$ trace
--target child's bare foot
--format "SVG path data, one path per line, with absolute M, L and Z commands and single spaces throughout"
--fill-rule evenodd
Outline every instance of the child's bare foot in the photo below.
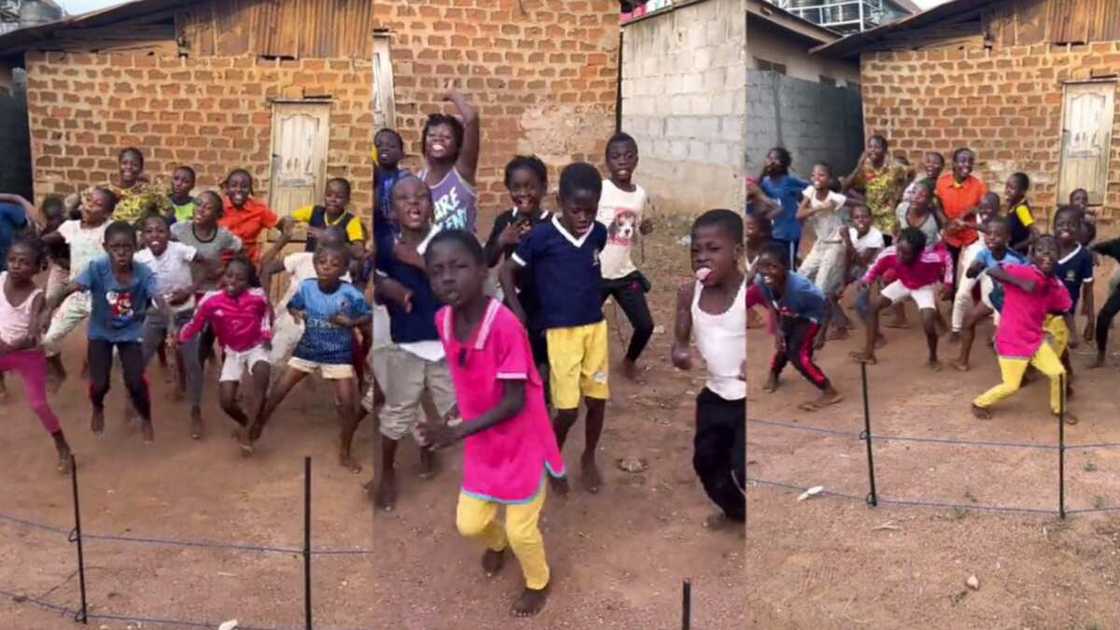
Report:
M 374 502 L 376 507 L 384 511 L 389 512 L 394 511 L 397 494 L 395 472 L 391 471 L 384 471 L 374 493 Z
M 887 345 L 887 340 L 885 336 L 880 333 L 876 335 L 876 338 L 873 346 L 876 350 L 881 349 Z
M 940 361 L 936 359 L 929 359 L 927 362 L 927 366 L 931 371 L 936 372 L 942 372 L 943 367 Z
M 709 515 L 702 524 L 705 528 L 713 531 L 720 531 L 743 527 L 744 523 L 728 518 L 724 512 L 720 512 Z
M 94 409 L 91 418 L 91 431 L 96 435 L 100 436 L 104 430 L 104 411 L 101 409 Z
M 1104 367 L 1106 364 L 1106 358 L 1104 354 L 1098 354 L 1093 362 L 1089 365 L 1089 369 L 1094 369 Z
M 764 385 L 763 390 L 769 393 L 773 393 L 778 389 L 779 385 L 779 380 L 776 374 L 771 373 L 768 379 Z
M 569 483 L 566 477 L 554 477 L 549 474 L 549 482 L 553 492 L 560 496 L 566 496 L 570 491 Z
M 493 577 L 500 573 L 505 564 L 505 549 L 498 551 L 487 549 L 482 556 L 481 562 L 484 573 L 487 577 Z
M 434 450 L 428 447 L 421 447 L 420 452 L 420 463 L 418 477 L 423 480 L 428 480 L 433 478 L 437 471 L 438 464 L 436 455 Z
M 864 363 L 872 365 L 877 365 L 877 359 L 874 353 L 862 352 L 851 352 L 850 357 L 855 361 L 859 363 Z
M 992 412 L 988 409 L 972 403 L 971 408 L 972 412 L 975 417 L 982 420 L 989 420 L 992 416 Z
M 956 370 L 963 372 L 967 372 L 970 370 L 970 366 L 968 362 L 962 359 L 958 358 L 950 362 L 950 366 Z
M 150 444 L 154 442 L 154 428 L 151 419 L 142 419 L 140 425 L 143 440 L 146 444 Z
M 516 617 L 529 617 L 534 616 L 542 610 L 547 600 L 548 586 L 543 589 L 538 590 L 525 588 L 520 596 L 512 606 L 511 613 Z
M 58 457 L 58 461 L 55 469 L 62 475 L 68 475 L 71 471 L 71 456 L 72 454 L 68 445 L 63 444 L 57 447 Z
M 247 428 L 247 436 L 249 441 L 254 443 L 259 440 L 263 432 L 264 423 L 257 421 Z
M 581 459 L 582 482 L 585 488 L 589 493 L 594 494 L 598 493 L 603 483 L 602 476 L 593 455 L 589 456 L 585 454 Z
M 204 434 L 204 429 L 203 420 L 201 415 L 201 411 L 199 407 L 192 407 L 191 412 L 190 428 L 192 440 L 200 440 Z
M 958 344 L 960 341 L 960 331 L 951 331 L 948 341 L 951 344 Z
M 1070 425 L 1076 425 L 1079 421 L 1078 417 L 1067 409 L 1064 413 L 1064 420 L 1065 424 Z M 1055 416 L 1059 416 L 1056 413 Z
M 238 441 L 241 452 L 244 457 L 249 457 L 253 455 L 254 451 L 253 441 L 250 436 L 250 429 L 246 427 L 240 427 L 234 430 L 233 437 Z
M 640 371 L 636 363 L 628 359 L 624 359 L 622 366 L 623 375 L 628 380 L 632 382 L 640 382 Z
M 349 469 L 350 472 L 354 474 L 359 474 L 362 469 L 361 465 L 356 462 L 350 455 L 349 453 L 342 451 L 339 455 L 339 464 L 343 467 Z
M 827 336 L 827 339 L 831 341 L 848 339 L 849 335 L 849 332 L 847 328 L 842 328 L 838 327 L 833 329 Z

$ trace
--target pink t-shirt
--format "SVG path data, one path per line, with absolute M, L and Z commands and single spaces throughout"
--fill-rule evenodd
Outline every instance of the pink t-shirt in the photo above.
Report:
M 894 273 L 895 277 L 905 287 L 912 290 L 940 282 L 945 285 L 952 285 L 954 278 L 952 261 L 945 249 L 940 246 L 924 250 L 912 265 L 905 265 L 897 253 L 896 247 L 891 246 L 881 252 L 865 275 L 863 280 L 869 284 L 889 271 Z
M 259 288 L 251 288 L 235 298 L 223 290 L 207 292 L 201 300 L 191 321 L 183 327 L 180 333 L 180 341 L 186 342 L 201 332 L 207 323 L 211 326 L 218 341 L 224 348 L 238 352 L 244 352 L 257 346 L 271 338 L 270 304 L 264 291 Z
M 996 335 L 996 349 L 999 357 L 1026 359 L 1033 357 L 1045 339 L 1043 327 L 1048 313 L 1066 313 L 1073 305 L 1068 291 L 1057 277 L 1048 277 L 1034 265 L 1008 265 L 1003 268 L 1006 273 L 1016 278 L 1035 281 L 1035 290 L 1029 294 L 1013 284 L 1004 283 L 1005 297 L 1000 322 Z
M 535 367 L 527 333 L 512 312 L 495 300 L 491 300 L 482 321 L 465 344 L 454 337 L 453 310 L 446 306 L 436 313 L 436 322 L 446 354 L 462 418 L 469 423 L 500 403 L 503 396 L 503 380 L 524 380 L 526 389 L 524 407 L 519 414 L 486 430 L 468 437 L 465 442 L 463 492 L 480 499 L 509 504 L 528 503 L 541 492 L 545 471 L 557 478 L 565 475 L 565 466 L 552 429 L 544 399 L 542 381 Z

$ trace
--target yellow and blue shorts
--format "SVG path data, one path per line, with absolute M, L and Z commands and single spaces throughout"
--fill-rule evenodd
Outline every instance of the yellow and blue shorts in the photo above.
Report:
M 550 389 L 552 404 L 559 410 L 577 409 L 582 396 L 605 400 L 609 398 L 608 377 L 609 356 L 608 343 L 608 329 L 606 320 L 582 326 L 549 329 L 546 331 L 550 374 Z

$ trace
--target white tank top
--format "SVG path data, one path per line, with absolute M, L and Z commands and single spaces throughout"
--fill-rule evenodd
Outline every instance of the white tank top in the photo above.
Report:
M 746 285 L 745 278 L 730 308 L 722 314 L 715 315 L 704 312 L 698 305 L 704 286 L 697 280 L 694 290 L 691 312 L 697 348 L 707 364 L 708 376 L 705 387 L 726 400 L 743 400 L 746 396 L 746 382 L 740 378 L 741 368 L 746 357 Z
M 42 289 L 35 288 L 22 304 L 16 305 L 10 304 L 3 288 L 6 284 L 8 273 L 0 271 L 0 339 L 9 344 L 25 339 L 30 329 L 32 315 L 31 309 L 36 296 L 42 293 Z

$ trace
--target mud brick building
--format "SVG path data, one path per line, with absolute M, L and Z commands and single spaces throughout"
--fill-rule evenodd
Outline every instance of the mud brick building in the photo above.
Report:
M 1112 0 L 955 0 L 911 18 L 840 40 L 815 51 L 820 55 L 860 59 L 864 118 L 868 133 L 881 132 L 892 141 L 892 152 L 905 152 L 913 163 L 928 149 L 948 153 L 958 146 L 969 146 L 978 152 L 978 172 L 991 188 L 1001 192 L 1007 175 L 1020 170 L 1032 177 L 1031 200 L 1048 213 L 1075 188 L 1087 188 L 1091 201 L 1114 219 L 1120 204 L 1120 118 L 1116 111 L 1116 88 L 1120 65 L 1120 4 Z
M 0 67 L 26 71 L 26 101 L 35 194 L 64 193 L 107 179 L 116 171 L 116 151 L 131 144 L 145 149 L 149 174 L 167 177 L 174 164 L 186 163 L 198 169 L 200 187 L 214 187 L 232 167 L 245 166 L 256 176 L 258 193 L 282 213 L 320 196 L 326 179 L 341 175 L 353 181 L 355 207 L 369 209 L 372 135 L 382 124 L 400 128 L 410 153 L 416 154 L 424 115 L 437 109 L 449 81 L 468 92 L 483 114 L 483 154 L 479 175 L 483 212 L 492 212 L 502 202 L 501 168 L 515 152 L 536 152 L 556 169 L 574 158 L 601 162 L 602 145 L 614 128 L 618 37 L 618 3 L 613 0 L 567 0 L 544 4 L 502 0 L 139 0 L 120 6 L 0 36 Z

